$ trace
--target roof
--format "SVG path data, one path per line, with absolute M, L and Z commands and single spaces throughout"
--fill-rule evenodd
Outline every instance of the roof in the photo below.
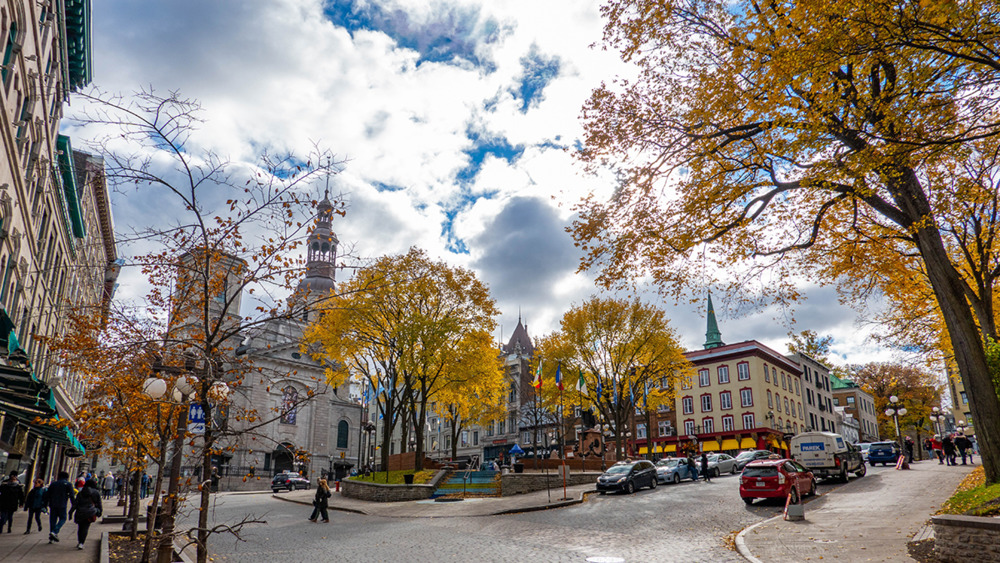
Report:
M 526 356 L 532 356 L 534 352 L 534 347 L 525 325 L 523 325 L 520 317 L 518 323 L 509 341 L 502 349 L 505 354 L 518 354 Z
M 748 356 L 757 356 L 781 367 L 787 371 L 798 374 L 802 373 L 802 368 L 796 363 L 770 348 L 755 340 L 750 340 L 733 344 L 728 344 L 710 349 L 694 350 L 685 352 L 686 359 L 696 365 L 716 361 L 721 361 Z

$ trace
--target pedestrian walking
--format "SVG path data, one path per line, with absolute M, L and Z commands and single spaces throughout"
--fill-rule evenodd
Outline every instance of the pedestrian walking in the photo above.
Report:
M 967 457 L 970 463 L 974 463 L 972 460 L 971 450 L 972 444 L 970 440 L 963 434 L 957 434 L 955 441 L 955 445 L 962 458 L 962 465 L 967 465 Z
M 75 489 L 69 481 L 69 473 L 66 471 L 60 471 L 58 475 L 58 479 L 50 484 L 47 490 L 46 498 L 49 511 L 49 524 L 50 530 L 49 539 L 49 543 L 59 542 L 58 533 L 67 520 L 67 510 L 74 498 Z
M 698 469 L 693 457 L 693 454 L 689 454 L 687 458 L 687 465 L 689 473 L 689 477 L 694 481 L 698 480 Z
M 12 533 L 11 530 L 14 513 L 24 504 L 24 491 L 17 477 L 17 471 L 11 471 L 9 478 L 0 485 L 0 533 L 2 533 L 4 524 L 6 524 L 8 533 Z
M 140 478 L 140 498 L 143 499 L 148 496 L 148 489 L 150 482 L 151 478 L 148 474 L 144 472 Z
M 939 459 L 939 464 L 944 464 L 944 460 L 943 447 L 940 435 L 935 435 L 932 441 L 931 446 L 935 456 Z
M 706 452 L 702 452 L 701 461 L 701 465 L 702 479 L 707 482 L 711 482 L 711 477 L 709 469 L 709 463 Z
M 951 435 L 946 435 L 942 440 L 942 446 L 947 464 L 947 465 L 952 466 L 956 465 L 956 449 Z
M 82 489 L 78 492 L 73 505 L 74 521 L 78 526 L 77 537 L 78 541 L 77 550 L 83 550 L 91 524 L 97 520 L 102 514 L 101 493 L 96 480 L 91 479 L 85 483 Z
M 104 476 L 101 483 L 102 491 L 102 498 L 108 499 L 112 496 L 114 489 L 115 483 L 115 479 L 112 472 L 108 471 Z
M 907 459 L 907 463 L 912 463 L 914 458 L 914 441 L 910 436 L 906 436 L 904 442 L 904 446 L 906 451 Z
M 24 503 L 24 509 L 28 512 L 27 525 L 25 534 L 30 534 L 32 519 L 34 518 L 39 532 L 42 531 L 41 516 L 42 512 L 46 510 L 45 497 L 47 492 L 42 479 L 35 479 L 33 488 L 27 493 Z
M 316 523 L 318 517 L 322 516 L 322 522 L 329 522 L 328 507 L 328 500 L 332 495 L 326 479 L 319 479 L 318 485 L 313 502 L 314 509 L 309 520 Z

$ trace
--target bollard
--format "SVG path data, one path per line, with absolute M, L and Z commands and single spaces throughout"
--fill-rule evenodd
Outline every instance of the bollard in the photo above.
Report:
M 340 480 L 336 480 L 335 483 L 335 492 L 340 492 Z
M 799 499 L 799 503 L 795 504 L 791 504 L 791 493 L 789 493 L 786 498 L 786 503 L 784 513 L 784 520 L 789 521 L 799 521 L 804 520 L 804 503 L 803 505 L 800 497 Z

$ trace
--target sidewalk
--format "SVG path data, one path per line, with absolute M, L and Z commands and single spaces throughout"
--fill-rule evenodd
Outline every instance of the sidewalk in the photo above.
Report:
M 781 515 L 745 529 L 736 539 L 739 552 L 751 562 L 848 561 L 913 561 L 907 553 L 907 544 L 928 522 L 931 516 L 954 492 L 958 484 L 975 466 L 947 466 L 929 460 L 911 464 L 909 471 L 888 470 L 870 474 L 860 479 L 852 477 L 850 485 L 840 486 L 815 500 L 805 504 L 805 521 L 784 521 Z
M 111 531 L 121 531 L 121 524 L 103 524 L 99 521 L 91 525 L 84 550 L 77 550 L 77 525 L 70 520 L 63 526 L 59 534 L 60 542 L 48 544 L 48 514 L 42 514 L 42 532 L 37 531 L 37 526 L 33 526 L 31 534 L 24 534 L 28 514 L 22 510 L 16 513 L 11 535 L 5 532 L 0 535 L 0 563 L 20 562 L 96 563 L 99 559 L 99 551 L 102 534 Z M 120 507 L 112 507 L 112 514 L 120 513 Z
M 568 486 L 566 492 L 568 500 L 563 500 L 563 487 L 554 487 L 548 492 L 544 490 L 520 495 L 504 497 L 471 498 L 454 502 L 437 502 L 430 500 L 378 503 L 344 497 L 340 492 L 334 492 L 329 502 L 329 509 L 375 516 L 398 518 L 432 518 L 488 516 L 551 509 L 581 503 L 585 495 L 595 491 L 594 484 Z M 315 490 L 298 490 L 291 492 L 284 492 L 273 494 L 274 498 L 311 506 Z

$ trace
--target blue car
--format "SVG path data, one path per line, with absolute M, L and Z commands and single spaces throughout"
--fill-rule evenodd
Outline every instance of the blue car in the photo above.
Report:
M 883 465 L 896 464 L 900 453 L 898 445 L 893 442 L 877 442 L 870 445 L 868 451 L 868 461 L 872 467 L 881 462 Z
M 656 473 L 658 481 L 664 483 L 678 483 L 683 479 L 692 479 L 693 476 L 689 470 L 686 459 L 680 458 L 666 458 L 656 462 Z

